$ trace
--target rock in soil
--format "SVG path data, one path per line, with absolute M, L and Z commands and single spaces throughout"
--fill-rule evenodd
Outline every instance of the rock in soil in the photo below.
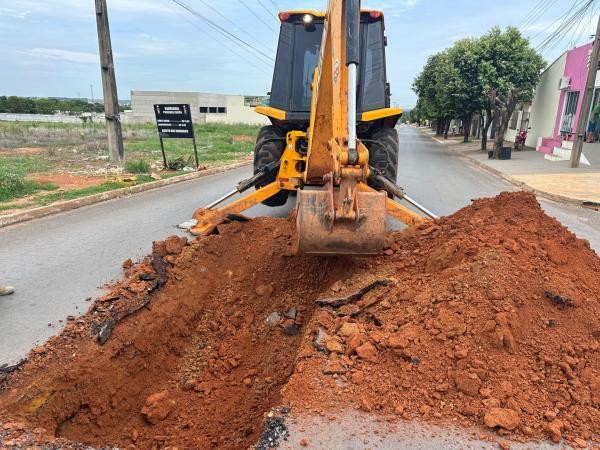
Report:
M 511 409 L 501 408 L 492 408 L 485 413 L 484 420 L 485 425 L 490 428 L 500 427 L 507 430 L 513 430 L 518 427 L 520 421 L 519 414 L 515 411 Z
M 131 446 L 135 430 L 135 448 L 199 448 L 244 449 L 261 441 L 263 446 L 286 438 L 284 423 L 264 421 L 265 414 L 277 405 L 289 405 L 297 414 L 363 409 L 388 420 L 415 419 L 454 424 L 499 433 L 503 443 L 541 439 L 563 440 L 575 445 L 600 443 L 600 260 L 586 241 L 580 240 L 541 210 L 533 194 L 507 192 L 495 198 L 478 200 L 453 215 L 387 235 L 388 255 L 372 258 L 290 256 L 291 223 L 283 219 L 262 218 L 219 226 L 219 234 L 186 243 L 177 237 L 153 244 L 153 255 L 128 269 L 128 277 L 91 305 L 87 315 L 67 323 L 62 333 L 43 344 L 44 351 L 31 352 L 26 362 L 4 375 L 0 383 L 0 422 L 21 424 L 2 439 L 22 439 L 22 447 L 42 446 L 69 448 Z M 381 279 L 390 280 L 373 288 L 355 303 L 358 308 L 352 311 L 314 303 L 318 298 L 347 297 Z M 96 339 L 101 327 L 112 322 L 110 336 L 101 347 Z
M 155 425 L 164 420 L 169 416 L 177 404 L 170 396 L 168 391 L 165 391 L 153 394 L 148 397 L 144 406 L 141 411 L 143 417 L 149 424 Z

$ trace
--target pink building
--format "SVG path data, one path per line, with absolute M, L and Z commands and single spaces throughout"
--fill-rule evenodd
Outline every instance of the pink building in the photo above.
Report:
M 583 96 L 587 77 L 589 60 L 593 44 L 589 43 L 566 52 L 548 68 L 547 72 L 552 71 L 552 76 L 543 76 L 537 89 L 532 108 L 532 122 L 537 122 L 539 131 L 546 129 L 545 133 L 552 131 L 552 135 L 542 134 L 537 136 L 537 150 L 546 154 L 547 159 L 556 160 L 562 160 L 569 159 L 577 127 L 580 117 Z M 592 108 L 600 103 L 600 78 L 597 74 Z M 585 117 L 586 129 L 590 117 Z M 535 108 L 537 102 L 545 106 Z
M 561 136 L 563 139 L 571 141 L 575 132 L 578 123 L 581 110 L 582 99 L 587 77 L 589 60 L 591 52 L 592 44 L 590 43 L 574 49 L 567 52 L 566 61 L 563 77 L 561 81 L 561 91 L 556 118 L 554 132 L 554 136 Z

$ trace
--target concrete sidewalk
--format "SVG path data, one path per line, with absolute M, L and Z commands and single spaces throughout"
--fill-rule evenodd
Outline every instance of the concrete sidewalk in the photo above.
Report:
M 600 164 L 584 165 L 576 169 L 569 168 L 569 161 L 551 161 L 544 159 L 544 154 L 532 150 L 514 151 L 510 160 L 497 160 L 489 159 L 487 153 L 480 150 L 480 141 L 475 140 L 466 144 L 462 142 L 462 137 L 452 137 L 447 140 L 435 136 L 434 132 L 426 128 L 419 128 L 420 131 L 429 136 L 437 142 L 446 146 L 451 150 L 458 153 L 473 163 L 525 189 L 529 188 L 540 195 L 556 200 L 579 204 L 586 202 L 600 205 Z M 488 147 L 493 146 L 493 142 L 489 142 Z

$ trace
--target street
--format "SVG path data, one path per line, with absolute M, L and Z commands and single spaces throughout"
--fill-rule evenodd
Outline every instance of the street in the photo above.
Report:
M 211 201 L 228 191 L 252 172 L 249 167 L 139 194 L 131 197 L 107 202 L 5 228 L 0 230 L 0 281 L 15 286 L 17 290 L 14 295 L 0 299 L 0 365 L 17 363 L 32 347 L 59 331 L 67 316 L 85 313 L 90 299 L 99 295 L 104 285 L 119 278 L 122 273 L 121 262 L 128 258 L 139 259 L 151 251 L 151 242 L 182 231 L 174 227 L 189 219 L 194 209 Z M 439 215 L 450 214 L 469 203 L 472 198 L 492 196 L 502 191 L 515 189 L 511 185 L 467 163 L 413 128 L 401 126 L 399 183 L 413 198 Z M 598 212 L 542 200 L 544 209 L 581 237 L 587 239 L 596 251 L 600 251 L 600 221 Z M 250 211 L 249 216 L 266 215 L 285 216 L 291 208 L 291 201 L 284 207 L 272 209 L 261 206 Z

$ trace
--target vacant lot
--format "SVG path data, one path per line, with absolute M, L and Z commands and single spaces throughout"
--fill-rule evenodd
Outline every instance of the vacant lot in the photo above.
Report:
M 118 188 L 123 186 L 123 178 L 114 178 L 116 172 L 109 162 L 105 126 L 100 124 L 80 124 L 5 122 L 0 121 L 0 212 L 47 204 L 55 201 L 79 197 Z M 123 126 L 126 162 L 124 174 L 135 174 L 138 185 L 159 178 L 173 177 L 194 169 L 193 145 L 190 139 L 170 139 L 164 141 L 169 169 L 163 171 L 161 150 L 156 127 L 152 124 L 133 124 Z M 201 165 L 213 166 L 250 157 L 258 127 L 245 125 L 203 124 L 195 126 L 195 130 Z

